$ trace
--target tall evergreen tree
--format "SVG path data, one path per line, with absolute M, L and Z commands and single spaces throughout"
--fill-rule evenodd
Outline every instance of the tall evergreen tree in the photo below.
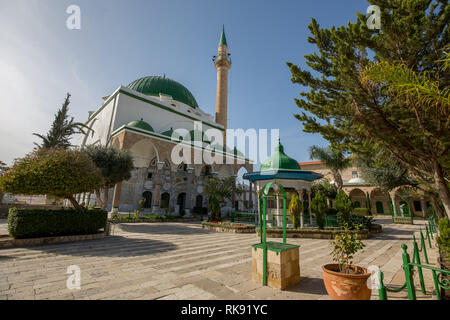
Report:
M 90 129 L 82 123 L 75 122 L 73 117 L 69 119 L 68 108 L 70 101 L 69 99 L 71 95 L 68 92 L 66 98 L 62 106 L 55 115 L 55 118 L 49 131 L 45 136 L 40 134 L 34 133 L 32 134 L 42 139 L 42 143 L 41 145 L 34 143 L 40 148 L 66 149 L 72 146 L 70 139 L 72 135 L 77 133 L 81 133 L 85 134 L 84 129 Z
M 449 70 L 441 66 L 450 41 L 448 25 L 450 18 L 450 6 L 446 0 L 369 0 L 369 4 L 378 5 L 381 10 L 381 30 L 369 30 L 366 25 L 367 16 L 357 12 L 357 21 L 337 28 L 321 28 L 314 18 L 309 26 L 312 36 L 308 37 L 308 42 L 317 45 L 318 52 L 306 55 L 306 63 L 314 72 L 303 70 L 292 63 L 288 63 L 292 76 L 292 82 L 308 87 L 311 91 L 299 93 L 305 99 L 295 99 L 302 112 L 295 117 L 303 123 L 305 132 L 318 132 L 333 145 L 338 144 L 353 154 L 371 154 L 375 148 L 384 150 L 403 164 L 413 174 L 438 192 L 446 211 L 450 216 L 450 191 L 448 186 L 450 167 L 450 125 L 449 108 L 444 99 L 440 99 L 441 105 L 427 103 L 426 95 L 422 94 L 422 100 L 400 94 L 388 85 L 394 78 L 387 77 L 385 81 L 372 80 L 367 76 L 375 62 L 396 68 L 400 66 L 409 72 L 424 75 L 442 93 L 449 89 L 450 79 Z

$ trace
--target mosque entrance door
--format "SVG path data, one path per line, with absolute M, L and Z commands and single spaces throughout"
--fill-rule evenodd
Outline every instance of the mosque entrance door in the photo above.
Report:
M 177 204 L 179 207 L 179 213 L 180 215 L 184 215 L 185 206 L 186 198 L 186 192 L 185 194 L 184 192 L 179 194 L 177 200 Z
M 144 201 L 143 209 L 144 208 L 151 208 L 152 204 L 152 193 L 150 191 L 146 191 L 142 194 Z

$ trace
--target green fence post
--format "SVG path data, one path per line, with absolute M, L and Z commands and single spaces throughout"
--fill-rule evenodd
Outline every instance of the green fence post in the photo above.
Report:
M 413 247 L 414 249 L 413 256 L 413 260 L 414 260 L 416 264 L 420 265 L 421 261 L 420 262 L 420 257 L 418 247 L 414 237 Z M 421 286 L 421 290 L 423 294 L 426 294 L 426 290 L 424 282 L 423 274 L 422 269 L 420 266 L 417 266 L 418 270 L 420 286 Z
M 283 197 L 283 243 L 286 243 L 286 229 L 287 225 L 286 216 L 286 197 Z
M 428 229 L 430 233 L 431 239 L 434 239 L 433 234 L 433 230 L 431 225 L 430 222 L 427 222 L 428 226 Z
M 266 233 L 266 199 L 264 195 L 263 197 L 263 285 L 266 286 L 267 284 L 267 252 Z
M 425 261 L 427 264 L 429 263 L 427 253 L 426 246 L 423 234 L 422 229 L 420 229 L 421 245 L 421 249 L 424 253 Z
M 428 242 L 430 248 L 432 248 L 430 236 L 429 232 L 428 227 L 429 226 L 425 225 L 426 230 L 426 234 Z
M 432 270 L 433 279 L 434 283 L 436 296 L 437 300 L 441 300 L 440 289 L 438 278 L 438 277 L 435 270 Z
M 386 287 L 385 287 L 383 282 L 384 278 L 384 274 L 381 271 L 381 269 L 378 269 L 378 273 L 379 281 L 380 285 L 378 290 L 379 294 L 379 300 L 388 300 L 387 296 L 387 292 Z
M 412 269 L 410 265 L 410 258 L 407 252 L 407 246 L 404 244 L 402 244 L 403 253 L 402 255 L 404 274 L 405 272 L 405 278 L 407 286 L 408 292 L 408 299 L 411 300 L 416 300 L 416 296 L 415 292 L 414 283 L 412 275 Z

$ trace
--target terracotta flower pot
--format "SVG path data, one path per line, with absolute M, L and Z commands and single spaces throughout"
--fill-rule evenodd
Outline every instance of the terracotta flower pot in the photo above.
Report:
M 367 269 L 356 266 L 350 266 L 355 270 L 360 272 L 356 274 L 347 274 L 339 272 L 339 264 L 328 264 L 322 266 L 324 283 L 328 294 L 332 300 L 370 300 L 372 290 L 367 287 L 367 281 L 371 274 L 367 273 Z

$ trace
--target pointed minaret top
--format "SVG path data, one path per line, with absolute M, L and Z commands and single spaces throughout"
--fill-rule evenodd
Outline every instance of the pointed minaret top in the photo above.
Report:
M 223 27 L 222 32 L 219 44 L 220 45 L 218 46 L 223 45 L 227 46 L 227 44 L 224 28 L 224 24 Z

